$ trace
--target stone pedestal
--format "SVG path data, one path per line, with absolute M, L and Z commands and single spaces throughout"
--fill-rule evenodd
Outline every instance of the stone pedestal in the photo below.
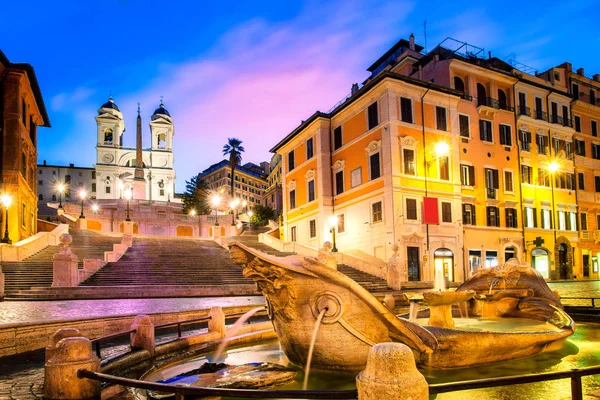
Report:
M 332 245 L 330 242 L 326 241 L 321 249 L 318 250 L 317 261 L 328 267 L 332 269 L 337 270 L 337 261 L 335 256 L 331 252 Z
M 65 233 L 58 237 L 63 246 L 60 251 L 53 256 L 53 278 L 52 287 L 70 287 L 77 286 L 79 282 L 78 261 L 78 257 L 73 253 L 71 251 L 68 246 L 72 241 L 71 235 Z
M 87 229 L 87 219 L 83 218 L 78 218 L 76 222 L 76 227 L 80 229 Z
M 366 368 L 357 376 L 356 381 L 359 400 L 404 400 L 408 399 L 415 400 L 429 400 L 428 384 L 423 375 L 417 370 L 412 350 L 407 346 L 401 343 L 380 343 L 371 348 L 368 356 Z
M 131 346 L 133 348 L 148 350 L 153 356 L 155 352 L 155 343 L 154 326 L 149 316 L 145 315 L 137 315 L 135 318 L 131 328 L 136 330 L 136 332 L 130 334 Z
M 80 331 L 75 328 L 62 328 L 57 331 L 53 336 L 48 345 L 45 349 L 45 361 L 47 362 L 54 356 L 56 352 L 57 344 L 63 339 L 69 337 L 81 337 Z
M 212 236 L 214 240 L 216 240 L 221 237 L 222 237 L 222 233 L 221 226 L 217 225 L 213 225 L 212 228 Z
M 146 182 L 144 178 L 143 177 L 143 171 L 142 174 L 142 178 L 135 177 L 133 181 L 133 185 L 132 198 L 136 200 L 145 200 L 146 198 Z M 131 214 L 131 209 L 130 212 Z
M 404 268 L 399 255 L 397 254 L 399 247 L 396 243 L 393 247 L 394 254 L 390 258 L 387 263 L 387 267 L 386 280 L 388 287 L 389 287 L 395 290 L 400 290 L 402 282 L 407 282 L 407 274 Z
M 223 338 L 226 336 L 226 332 L 225 315 L 221 307 L 212 307 L 209 315 L 211 318 L 208 323 L 208 332 L 215 332 L 219 334 L 219 337 Z
M 78 399 L 100 399 L 100 382 L 95 380 L 85 379 L 81 379 L 77 377 L 77 371 L 82 369 L 95 372 L 99 372 L 100 368 L 100 360 L 93 352 L 90 340 L 82 337 L 69 337 L 59 341 L 56 347 L 56 351 L 54 355 L 45 365 L 44 390 L 44 398 L 49 399 L 73 400 Z

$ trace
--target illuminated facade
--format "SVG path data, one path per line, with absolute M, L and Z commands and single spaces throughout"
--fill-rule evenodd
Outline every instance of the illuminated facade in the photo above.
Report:
M 236 198 L 247 202 L 247 207 L 250 208 L 254 205 L 262 204 L 263 195 L 267 187 L 267 175 L 265 169 L 268 163 L 261 163 L 261 166 L 251 163 L 247 163 L 242 166 L 236 167 L 234 189 Z M 223 194 L 229 195 L 231 190 L 231 168 L 228 160 L 223 160 L 220 162 L 212 165 L 201 173 L 201 180 L 207 185 L 210 190 Z
M 600 212 L 595 206 L 600 187 L 600 163 L 600 141 L 594 143 L 594 118 L 600 117 L 594 90 L 600 90 L 600 82 L 572 72 L 568 63 L 542 73 L 529 73 L 466 44 L 449 39 L 425 55 L 412 38 L 398 42 L 368 69 L 372 73 L 361 88 L 354 84 L 351 94 L 327 113 L 317 112 L 271 149 L 283 158 L 284 239 L 316 247 L 331 238 L 328 216 L 337 215 L 336 242 L 338 249 L 388 260 L 395 244 L 405 267 L 404 281 L 433 281 L 439 273 L 451 281 L 461 281 L 481 267 L 497 266 L 514 257 L 530 264 L 548 279 L 598 278 Z M 591 100 L 583 103 L 581 92 Z M 583 89 L 569 83 L 576 81 Z M 575 91 L 580 97 L 572 101 Z
M 8 237 L 13 243 L 37 233 L 37 216 L 38 212 L 37 203 L 37 126 L 50 127 L 50 123 L 35 73 L 31 65 L 23 63 L 11 63 L 0 50 L 0 132 L 0 149 L 0 193 L 10 196 L 11 202 L 8 208 Z M 6 225 L 6 212 L 3 204 L 1 222 L 3 237 Z

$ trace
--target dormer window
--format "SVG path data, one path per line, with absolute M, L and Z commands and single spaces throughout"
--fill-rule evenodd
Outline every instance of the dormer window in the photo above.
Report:
M 108 128 L 104 130 L 104 143 L 110 145 L 114 144 L 113 143 L 113 130 L 109 128 Z

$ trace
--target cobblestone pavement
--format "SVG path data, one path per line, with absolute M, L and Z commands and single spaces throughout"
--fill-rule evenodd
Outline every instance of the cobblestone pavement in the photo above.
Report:
M 0 302 L 0 324 L 13 323 L 24 323 L 83 318 L 96 318 L 113 316 L 173 312 L 207 309 L 213 306 L 228 306 L 259 305 L 264 304 L 264 298 L 260 296 L 240 296 L 237 297 L 172 298 L 138 299 L 90 300 L 42 301 L 37 302 L 29 301 L 10 301 Z

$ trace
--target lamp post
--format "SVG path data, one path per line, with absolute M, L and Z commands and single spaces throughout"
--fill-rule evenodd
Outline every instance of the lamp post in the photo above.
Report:
M 12 242 L 9 237 L 8 222 L 8 209 L 12 202 L 12 198 L 9 195 L 6 194 L 2 195 L 0 199 L 5 208 L 5 229 L 4 236 L 1 241 L 1 243 L 12 244 Z
M 221 197 L 218 195 L 213 195 L 211 199 L 211 204 L 212 204 L 215 211 L 215 226 L 218 226 L 217 207 L 220 205 L 221 201 Z
M 121 181 L 119 181 L 118 186 L 119 187 L 119 191 L 120 199 L 124 198 L 123 197 L 124 192 L 123 191 L 125 187 L 124 183 Z
M 127 201 L 126 216 L 126 220 L 124 221 L 128 222 L 131 221 L 129 212 L 130 210 L 130 202 L 132 195 L 132 193 L 130 189 L 126 189 L 128 190 L 125 190 L 124 195 Z
M 92 207 L 92 212 L 93 210 L 94 214 L 98 214 L 97 213 L 99 209 L 99 208 L 98 204 L 93 204 Z
M 236 205 L 235 201 L 231 201 L 229 204 L 229 205 L 231 209 L 232 218 L 231 225 L 234 226 L 235 224 L 235 209 Z
M 338 250 L 336 246 L 336 235 L 335 237 L 336 231 L 336 226 L 338 223 L 338 217 L 334 215 L 333 215 L 329 217 L 330 231 L 332 234 L 332 247 L 331 252 L 338 252 Z
M 59 204 L 58 209 L 61 210 L 63 209 L 62 202 L 62 193 L 64 192 L 65 188 L 64 184 L 60 183 L 62 184 L 58 184 L 57 189 L 59 193 Z
M 81 219 L 85 219 L 84 212 L 84 201 L 86 197 L 87 194 L 85 190 L 83 189 L 82 188 L 79 192 L 79 194 L 81 201 L 81 212 L 79 218 Z
M 247 212 L 247 202 L 245 199 L 242 203 L 242 205 L 244 209 L 245 212 Z
M 556 224 L 556 217 L 554 193 L 554 184 L 555 174 L 559 169 L 559 165 L 556 161 L 552 161 L 548 166 L 548 170 L 552 176 L 550 177 L 551 183 L 552 215 L 552 224 L 554 240 L 554 246 L 556 246 L 557 233 Z M 559 273 L 560 275 L 560 270 Z M 556 257 L 556 253 L 555 256 Z

